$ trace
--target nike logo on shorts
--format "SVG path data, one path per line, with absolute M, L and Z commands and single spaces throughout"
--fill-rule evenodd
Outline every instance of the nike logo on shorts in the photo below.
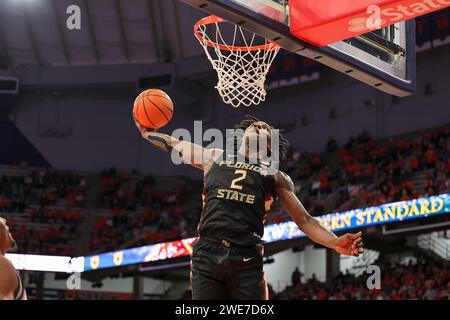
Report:
M 246 262 L 250 261 L 251 260 L 255 258 L 253 257 L 249 258 L 243 258 L 243 261 Z

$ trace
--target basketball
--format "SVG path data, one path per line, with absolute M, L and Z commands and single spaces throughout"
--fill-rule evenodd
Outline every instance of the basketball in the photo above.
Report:
M 150 89 L 142 92 L 135 100 L 133 110 L 133 114 L 136 121 L 144 127 L 152 129 L 157 129 L 166 125 L 171 119 L 173 115 L 173 104 L 171 99 L 164 91 L 156 89 Z

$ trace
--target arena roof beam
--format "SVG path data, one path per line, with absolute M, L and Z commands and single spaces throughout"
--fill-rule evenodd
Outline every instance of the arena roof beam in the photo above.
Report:
M 151 26 L 152 40 L 153 40 L 154 48 L 158 63 L 159 62 L 161 61 L 160 45 L 156 26 L 153 8 L 152 5 L 152 0 L 148 0 L 147 2 L 148 8 L 148 14 L 149 22 Z
M 175 0 L 172 0 L 172 4 L 174 12 L 175 18 L 174 20 L 175 26 L 176 37 L 179 50 L 180 58 L 183 58 L 184 56 L 183 44 L 181 38 L 181 32 L 179 20 L 178 4 L 179 2 L 176 3 Z
M 3 31 L 3 28 L 0 27 L 0 51 L 5 59 L 7 61 L 5 61 L 8 67 L 8 68 L 12 68 L 13 65 L 11 57 L 9 54 L 8 46 L 7 46 L 5 38 Z M 0 22 L 2 19 L 1 15 L 2 11 L 0 8 L 0 10 Z M 0 5 L 1 7 L 1 3 Z
M 13 65 L 12 62 L 11 58 L 8 51 L 8 47 L 7 47 L 3 32 L 2 31 L 0 27 L 0 53 L 3 57 L 8 68 L 9 69 L 11 69 Z
M 120 0 L 115 0 L 116 11 L 117 11 L 119 22 L 119 29 L 123 51 L 127 62 L 130 62 L 130 56 L 129 52 L 128 43 L 124 26 L 124 22 L 121 4 Z
M 88 23 L 88 30 L 91 42 L 92 48 L 94 52 L 94 56 L 97 63 L 100 63 L 100 56 L 98 48 L 94 30 L 89 8 L 88 1 L 84 0 L 80 0 L 84 8 L 86 8 L 86 15 Z
M 66 62 L 69 66 L 71 63 L 70 56 L 66 41 L 65 41 L 62 23 L 61 24 L 61 19 L 57 18 L 59 17 L 56 2 L 58 0 L 51 0 L 51 4 L 54 16 L 56 20 L 57 24 L 58 33 L 60 42 L 62 46 L 63 54 Z
M 42 65 L 43 63 L 36 40 L 33 30 L 33 28 L 30 21 L 29 16 L 27 9 L 28 6 L 24 5 L 23 7 L 26 27 L 30 37 L 33 53 L 37 62 L 38 65 Z
M 161 28 L 160 31 L 162 43 L 162 54 L 163 62 L 172 62 L 173 60 L 173 52 L 171 44 L 166 32 L 165 24 L 163 23 L 167 20 L 165 19 L 164 18 L 165 14 L 162 3 L 166 1 L 166 0 L 160 1 L 162 0 L 158 0 L 157 3 L 158 3 L 159 19 Z

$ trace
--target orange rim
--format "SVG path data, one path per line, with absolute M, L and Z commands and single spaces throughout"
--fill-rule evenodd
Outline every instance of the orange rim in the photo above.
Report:
M 207 47 L 218 48 L 221 50 L 228 51 L 256 51 L 260 50 L 271 51 L 275 50 L 280 47 L 278 44 L 270 40 L 267 40 L 269 43 L 262 45 L 248 47 L 242 46 L 229 46 L 222 44 L 217 43 L 206 39 L 200 35 L 199 30 L 199 26 L 205 26 L 216 23 L 224 23 L 229 22 L 217 16 L 212 15 L 207 17 L 203 18 L 196 23 L 194 27 L 194 33 L 196 37 L 201 43 L 206 43 Z

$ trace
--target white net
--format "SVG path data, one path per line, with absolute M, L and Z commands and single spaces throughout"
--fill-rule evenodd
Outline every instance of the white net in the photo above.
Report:
M 270 67 L 280 48 L 277 44 L 235 25 L 216 17 L 208 17 L 213 19 L 206 23 L 198 23 L 196 27 L 196 35 L 218 75 L 218 82 L 216 88 L 224 102 L 235 107 L 257 105 L 266 100 L 265 80 Z M 228 24 L 228 30 L 224 28 L 224 24 Z M 229 37 L 229 42 L 224 39 Z

